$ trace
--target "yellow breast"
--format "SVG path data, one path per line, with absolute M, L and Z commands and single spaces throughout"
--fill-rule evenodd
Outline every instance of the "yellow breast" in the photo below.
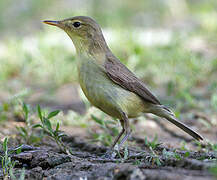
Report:
M 109 115 L 117 118 L 121 118 L 121 112 L 125 112 L 129 117 L 136 117 L 140 115 L 143 111 L 144 107 L 143 102 L 140 97 L 133 93 L 129 91 L 124 89 L 109 79 L 104 70 L 104 69 L 90 60 L 87 60 L 80 63 L 78 67 L 79 78 L 79 82 L 82 89 L 84 93 L 87 98 L 92 104 L 100 109 Z

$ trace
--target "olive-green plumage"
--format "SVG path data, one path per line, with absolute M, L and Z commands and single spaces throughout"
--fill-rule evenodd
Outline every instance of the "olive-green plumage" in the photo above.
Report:
M 114 146 L 123 134 L 125 132 L 126 134 L 120 144 L 123 144 L 130 134 L 129 122 L 128 118 L 137 117 L 144 113 L 152 113 L 158 116 L 163 117 L 182 129 L 193 137 L 198 140 L 202 140 L 201 136 L 177 120 L 171 111 L 160 103 L 158 99 L 147 89 L 144 83 L 140 80 L 112 54 L 106 43 L 99 25 L 91 18 L 83 16 L 78 16 L 60 21 L 43 21 L 47 24 L 58 26 L 66 32 L 74 43 L 78 56 L 77 63 L 79 82 L 84 94 L 91 103 L 109 115 L 120 119 L 123 130 L 116 139 L 113 146 Z
M 88 99 L 92 104 L 111 116 L 121 119 L 122 115 L 121 110 L 126 113 L 130 117 L 136 117 L 143 112 L 144 108 L 144 103 L 141 98 L 137 95 L 129 91 L 124 89 L 115 83 L 106 75 L 105 70 L 91 60 L 87 59 L 83 63 L 80 59 L 80 67 L 78 68 L 79 76 L 79 82 L 82 89 L 84 93 Z

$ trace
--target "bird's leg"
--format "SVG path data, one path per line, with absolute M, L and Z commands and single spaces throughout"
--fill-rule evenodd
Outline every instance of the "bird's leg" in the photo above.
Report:
M 122 120 L 120 120 L 122 128 L 121 132 L 119 134 L 115 139 L 113 144 L 110 150 L 109 149 L 103 157 L 111 159 L 112 158 L 113 159 L 117 154 L 117 150 L 119 153 L 119 145 L 116 150 L 116 145 L 121 137 L 125 131 L 124 126 L 124 121 Z
M 117 137 L 116 137 L 112 146 L 112 149 L 114 149 L 114 148 L 121 137 L 125 131 L 124 125 L 124 121 L 122 120 L 120 120 L 122 128 L 122 130 Z
M 125 113 L 121 113 L 124 115 L 122 115 L 122 119 L 120 120 L 122 128 L 122 130 L 119 134 L 115 139 L 111 149 L 108 151 L 106 153 L 104 157 L 109 158 L 113 158 L 118 154 L 114 151 L 119 151 L 119 149 L 124 142 L 126 141 L 129 136 L 131 132 L 131 130 L 129 126 L 129 121 L 127 115 Z M 121 141 L 117 148 L 118 149 L 114 148 L 117 146 L 116 145 L 121 137 L 124 133 L 125 131 L 126 133 L 126 134 L 122 140 Z
M 125 135 L 121 141 L 119 145 L 119 148 L 123 145 L 130 135 L 132 131 L 130 128 L 129 124 L 129 120 L 126 114 L 124 112 L 123 114 L 123 128 L 125 133 L 126 131 Z

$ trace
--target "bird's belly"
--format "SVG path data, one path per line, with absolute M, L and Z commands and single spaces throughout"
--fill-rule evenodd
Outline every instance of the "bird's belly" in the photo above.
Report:
M 85 64 L 85 66 L 81 66 L 79 70 L 79 79 L 80 85 L 84 93 L 87 98 L 91 103 L 92 104 L 100 109 L 109 115 L 110 115 L 117 118 L 121 118 L 121 113 L 124 112 L 129 116 L 127 117 L 136 117 L 140 115 L 143 111 L 144 107 L 144 104 L 141 98 L 135 94 L 129 91 L 124 89 L 110 80 L 103 70 L 93 64 L 89 63 L 91 64 Z

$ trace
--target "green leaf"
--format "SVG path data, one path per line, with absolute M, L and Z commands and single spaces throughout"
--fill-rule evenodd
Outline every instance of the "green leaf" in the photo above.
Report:
M 145 145 L 148 146 L 149 144 L 146 136 L 145 138 Z
M 19 133 L 22 137 L 26 138 L 28 134 L 27 135 L 27 131 L 23 128 L 25 127 L 16 127 L 19 132 Z
M 17 179 L 14 174 L 13 169 L 14 168 L 9 168 L 10 179 L 15 180 Z
M 43 121 L 43 119 L 40 105 L 37 106 L 38 115 L 41 121 L 42 123 Z
M 44 127 L 40 124 L 36 124 L 31 127 L 33 128 L 38 128 L 38 127 L 42 128 Z
M 189 157 L 190 156 L 190 152 L 188 150 L 186 153 L 185 151 L 184 157 Z
M 26 135 L 28 135 L 27 131 L 24 127 L 20 127 L 20 130 Z
M 114 128 L 111 128 L 112 131 L 115 137 L 116 136 L 119 134 L 119 130 L 115 127 L 112 127 Z
M 126 146 L 124 149 L 124 159 L 126 160 L 128 157 L 129 153 L 128 152 L 128 148 Z
M 181 160 L 182 158 L 179 154 L 175 153 L 175 157 L 177 160 Z
M 7 147 L 8 142 L 8 138 L 7 136 L 4 140 L 3 144 L 3 148 L 4 152 L 7 152 L 8 150 L 8 145 Z
M 59 110 L 54 111 L 50 112 L 47 118 L 50 119 L 55 116 L 59 114 L 58 113 L 61 111 Z
M 22 146 L 19 146 L 16 150 L 16 154 L 20 154 L 22 151 Z
M 104 121 L 100 119 L 93 115 L 91 115 L 91 118 L 97 123 L 103 126 L 105 125 Z
M 23 104 L 23 109 L 25 116 L 25 120 L 29 119 L 28 118 L 29 112 L 29 110 L 26 104 L 24 102 Z
M 45 119 L 44 124 L 45 122 L 45 125 L 50 132 L 50 133 L 54 133 L 53 132 L 51 124 L 52 123 L 48 120 L 50 119 Z
M 141 161 L 140 160 L 136 160 L 131 164 L 136 165 L 140 165 L 141 163 Z
M 54 131 L 58 132 L 59 131 L 60 123 L 58 122 L 56 126 L 56 130 Z
M 19 180 L 25 180 L 25 168 L 23 168 L 21 172 L 21 174 L 19 178 Z
M 161 166 L 161 160 L 157 157 L 155 160 L 155 161 L 157 165 L 157 166 Z
M 63 133 L 59 133 L 58 136 L 59 138 L 67 135 Z

